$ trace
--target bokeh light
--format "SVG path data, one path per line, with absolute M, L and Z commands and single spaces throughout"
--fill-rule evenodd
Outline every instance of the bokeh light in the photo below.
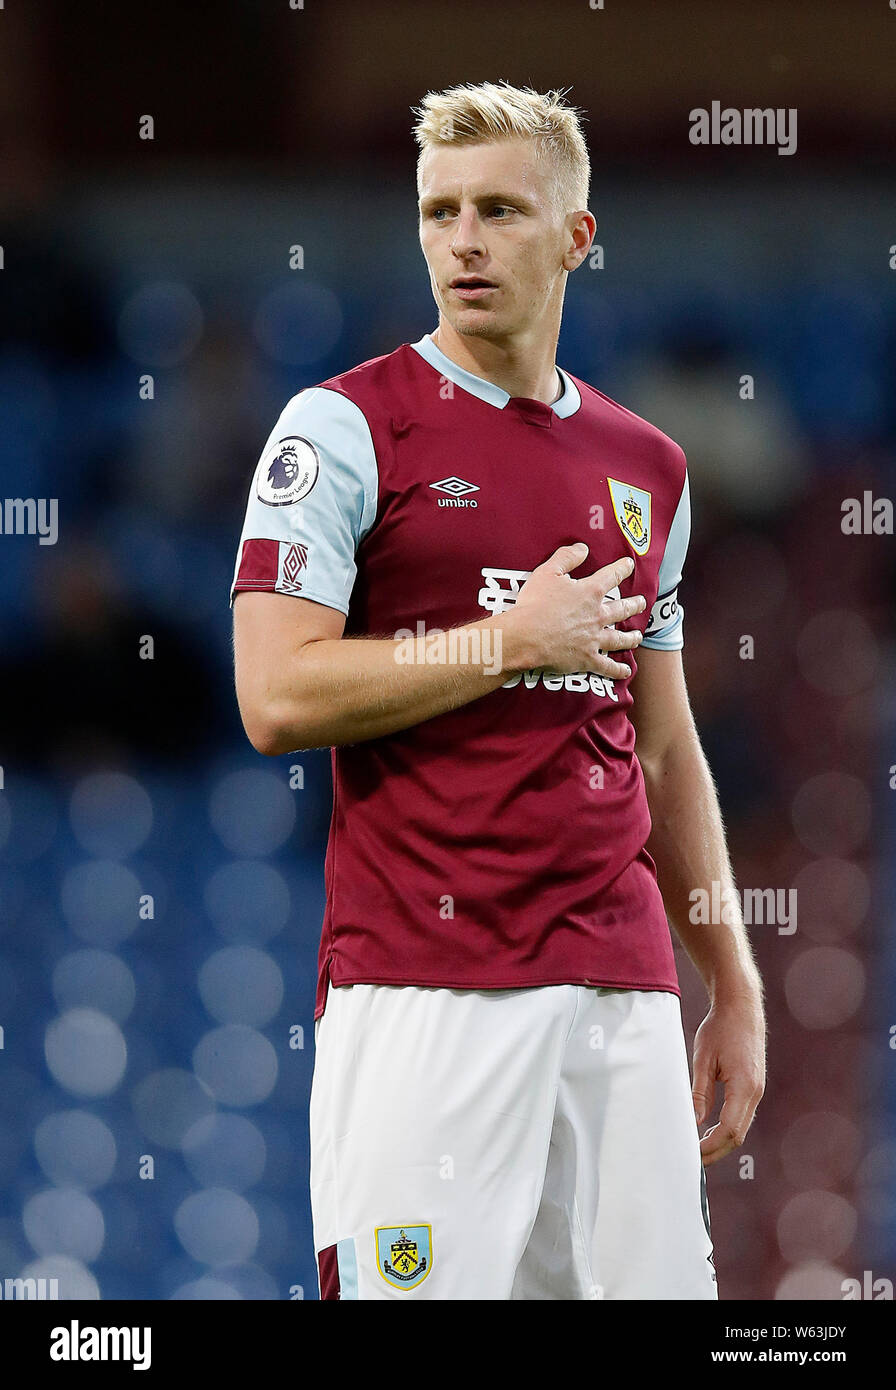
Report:
M 103 1247 L 105 1230 L 102 1212 L 95 1200 L 80 1190 L 54 1187 L 35 1194 L 25 1205 L 23 1213 L 23 1228 L 27 1238 L 38 1256 L 59 1252 L 88 1264 L 97 1259 Z
M 55 1251 L 30 1262 L 21 1269 L 17 1277 L 25 1279 L 35 1279 L 56 1280 L 57 1298 L 61 1301 L 95 1301 L 101 1298 L 100 1284 L 83 1262 L 63 1252 Z
M 794 1119 L 785 1132 L 780 1149 L 782 1169 L 788 1181 L 796 1187 L 815 1187 L 832 1186 L 844 1181 L 855 1172 L 861 1152 L 861 1134 L 857 1125 L 845 1116 L 829 1111 L 818 1111 L 804 1114 Z
M 80 1006 L 94 1008 L 122 1025 L 133 1009 L 136 997 L 136 984 L 132 971 L 119 957 L 110 952 L 93 949 L 84 949 L 67 954 L 59 960 L 53 970 L 52 981 L 53 995 L 61 1011 Z
M 812 615 L 799 632 L 796 643 L 796 656 L 803 678 L 817 690 L 842 697 L 863 689 L 873 681 L 880 659 L 878 641 L 870 625 L 859 612 L 831 608 Z M 836 644 L 834 650 L 841 652 L 841 660 L 832 659 L 832 633 Z M 848 660 L 842 657 L 848 651 Z
M 135 1118 L 142 1132 L 155 1143 L 168 1148 L 179 1148 L 191 1126 L 215 1110 L 215 1102 L 208 1090 L 194 1074 L 178 1068 L 164 1068 L 152 1072 L 133 1088 L 132 1101 Z
M 127 1062 L 127 1049 L 124 1037 L 115 1022 L 98 1011 L 90 1008 L 77 1008 L 68 1010 L 49 1024 L 45 1032 L 44 1051 L 48 1067 L 58 1085 L 79 1096 L 96 1097 L 108 1095 L 120 1084 Z
M 805 1263 L 812 1261 L 833 1262 L 847 1251 L 855 1236 L 857 1225 L 857 1212 L 853 1205 L 837 1193 L 818 1189 L 811 1189 L 797 1194 L 787 1202 L 778 1217 L 777 1228 L 778 1241 L 783 1257 L 791 1264 Z
M 286 282 L 271 291 L 259 303 L 254 319 L 254 334 L 261 348 L 273 360 L 288 366 L 304 366 L 323 360 L 338 343 L 343 327 L 343 313 L 337 296 L 328 288 L 304 279 L 301 283 Z
M 134 778 L 118 772 L 95 773 L 81 779 L 73 791 L 70 804 L 70 820 L 73 832 L 80 845 L 92 858 L 116 860 L 128 857 L 144 844 L 152 829 L 153 819 L 152 803 L 147 792 Z
M 270 1041 L 261 1033 L 246 1025 L 229 1024 L 207 1032 L 194 1049 L 193 1063 L 196 1074 L 220 1103 L 232 1106 L 254 1105 L 266 1099 L 276 1084 L 278 1069 L 277 1055 Z
M 241 1194 L 222 1188 L 212 1188 L 189 1195 L 179 1206 L 173 1219 L 177 1235 L 187 1253 L 198 1262 L 212 1266 L 237 1263 L 250 1259 L 257 1247 L 259 1231 L 257 1215 L 251 1204 Z
M 205 884 L 204 899 L 206 911 L 214 926 L 225 939 L 237 943 L 263 944 L 283 929 L 289 918 L 292 897 L 284 875 L 272 865 L 254 860 L 239 859 L 218 867 Z
M 52 1113 L 41 1120 L 34 1134 L 35 1155 L 44 1173 L 55 1184 L 89 1191 L 100 1187 L 109 1181 L 115 1169 L 117 1150 L 114 1134 L 103 1120 L 87 1111 L 74 1109 Z
M 250 857 L 269 855 L 280 848 L 292 833 L 296 818 L 295 798 L 282 775 L 260 770 L 247 770 L 230 773 L 221 778 L 212 790 L 209 806 L 210 819 L 214 829 L 227 849 L 235 855 Z
M 279 1011 L 283 1000 L 284 984 L 279 966 L 269 954 L 252 946 L 232 946 L 217 951 L 204 962 L 199 972 L 198 985 L 203 1004 L 210 1016 L 221 1022 L 250 1024 L 260 1026 L 270 1021 Z
M 205 1276 L 199 1279 L 182 1284 L 171 1296 L 171 1300 L 184 1301 L 240 1301 L 243 1297 L 232 1285 L 219 1278 Z
M 864 921 L 869 911 L 871 899 L 871 884 L 867 873 L 858 865 L 846 859 L 828 857 L 807 863 L 794 876 L 792 886 L 796 890 L 799 914 L 799 931 L 811 940 L 825 944 L 833 944 L 853 934 Z
M 774 1296 L 775 1301 L 843 1301 L 843 1281 L 849 1277 L 844 1269 L 819 1261 L 810 1261 L 788 1271 L 778 1283 Z
M 237 1291 L 241 1298 L 249 1301 L 270 1300 L 279 1300 L 281 1294 L 274 1280 L 266 1270 L 256 1263 L 243 1263 L 243 1264 L 216 1269 L 217 1277 L 225 1280 L 229 1286 Z
M 784 988 L 788 1006 L 792 1014 L 804 1028 L 816 1030 L 837 1028 L 855 1015 L 862 1002 L 865 990 L 865 971 L 861 960 L 849 951 L 834 947 L 819 946 L 806 949 L 799 954 L 789 967 L 785 976 Z
M 139 880 L 129 868 L 113 861 L 95 860 L 73 866 L 64 876 L 60 896 L 63 913 L 73 932 L 82 939 L 98 946 L 112 946 L 118 944 L 134 933 L 139 924 L 139 899 L 142 891 Z
M 185 1161 L 196 1182 L 203 1187 L 225 1187 L 237 1191 L 245 1190 L 259 1182 L 264 1172 L 266 1160 L 266 1145 L 262 1134 L 254 1123 L 242 1115 L 225 1113 L 204 1116 L 191 1125 L 183 1139 L 182 1148 Z
M 204 324 L 203 312 L 195 295 L 186 285 L 175 282 L 159 282 L 143 286 L 130 295 L 121 308 L 118 321 L 118 336 L 122 351 L 140 366 L 171 368 L 183 362 L 193 353 L 201 338 Z
M 806 781 L 794 796 L 791 812 L 794 829 L 801 843 L 812 853 L 821 856 L 854 853 L 867 839 L 871 821 L 871 802 L 868 786 L 858 778 L 845 772 L 833 771 L 819 774 Z

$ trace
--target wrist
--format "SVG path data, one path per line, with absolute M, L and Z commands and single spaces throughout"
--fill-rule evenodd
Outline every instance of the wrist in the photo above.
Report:
M 761 1007 L 763 996 L 762 981 L 755 964 L 751 961 L 731 964 L 714 972 L 706 981 L 708 991 L 712 1006 L 716 1006 L 734 1003 L 757 1004 Z
M 485 625 L 492 627 L 501 633 L 502 668 L 509 677 L 541 666 L 524 614 L 512 607 L 499 616 L 486 620 Z

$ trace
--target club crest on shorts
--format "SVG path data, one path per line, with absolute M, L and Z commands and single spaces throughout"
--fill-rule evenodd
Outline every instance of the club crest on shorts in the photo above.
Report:
M 651 494 L 647 491 L 608 477 L 607 482 L 611 498 L 614 514 L 622 532 L 638 555 L 645 555 L 649 547 L 651 536 Z
M 319 470 L 319 458 L 315 447 L 306 439 L 296 436 L 287 436 L 272 445 L 265 452 L 258 466 L 256 488 L 259 500 L 269 506 L 286 506 L 301 500 L 309 494 L 317 481 Z
M 377 1227 L 375 1233 L 377 1261 L 377 1269 L 386 1282 L 397 1288 L 408 1289 L 418 1286 L 428 1275 L 432 1266 L 432 1229 L 430 1224 Z

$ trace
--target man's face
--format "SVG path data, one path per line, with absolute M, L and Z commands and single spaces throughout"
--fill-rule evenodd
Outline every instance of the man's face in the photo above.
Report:
M 490 143 L 435 147 L 426 152 L 421 166 L 420 241 L 429 270 L 434 297 L 444 319 L 459 333 L 500 340 L 535 327 L 549 309 L 562 302 L 566 273 L 563 259 L 571 244 L 567 221 L 553 203 L 552 169 L 539 159 L 532 142 L 514 139 Z

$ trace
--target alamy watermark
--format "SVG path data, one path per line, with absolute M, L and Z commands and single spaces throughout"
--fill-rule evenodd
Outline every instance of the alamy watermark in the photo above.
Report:
M 721 101 L 713 100 L 710 108 L 693 108 L 689 114 L 690 125 L 689 140 L 692 145 L 776 145 L 778 155 L 792 156 L 797 150 L 797 108 L 740 108 L 722 107 Z
M 4 535 L 38 535 L 40 545 L 55 545 L 58 538 L 58 498 L 7 498 L 0 501 L 0 532 Z
M 690 907 L 689 920 L 695 924 L 719 924 L 734 925 L 741 919 L 745 925 L 777 925 L 779 935 L 793 935 L 797 929 L 797 889 L 745 889 L 740 896 L 736 890 L 722 887 L 721 882 L 713 880 L 709 891 L 702 888 L 693 889 L 689 894 Z
M 844 1301 L 866 1300 L 875 1301 L 893 1301 L 894 1295 L 893 1281 L 885 1277 L 876 1278 L 871 1270 L 865 1269 L 861 1281 L 857 1278 L 845 1278 L 841 1284 L 841 1292 Z
M 31 1301 L 54 1301 L 59 1299 L 59 1278 L 31 1277 L 17 1277 L 0 1279 L 0 1298 L 12 1301 L 18 1300 Z
M 429 664 L 433 665 L 460 664 L 481 666 L 487 674 L 500 674 L 502 670 L 502 631 L 497 628 L 462 627 L 445 630 L 435 627 L 428 629 L 423 621 L 418 619 L 415 632 L 410 629 L 398 629 L 394 635 L 396 643 L 395 659 L 398 664 Z
M 151 1330 L 150 1326 L 132 1327 L 82 1325 L 74 1318 L 67 1326 L 58 1326 L 51 1329 L 50 1360 L 71 1362 L 92 1361 L 118 1361 L 131 1362 L 133 1371 L 142 1371 L 151 1369 Z

